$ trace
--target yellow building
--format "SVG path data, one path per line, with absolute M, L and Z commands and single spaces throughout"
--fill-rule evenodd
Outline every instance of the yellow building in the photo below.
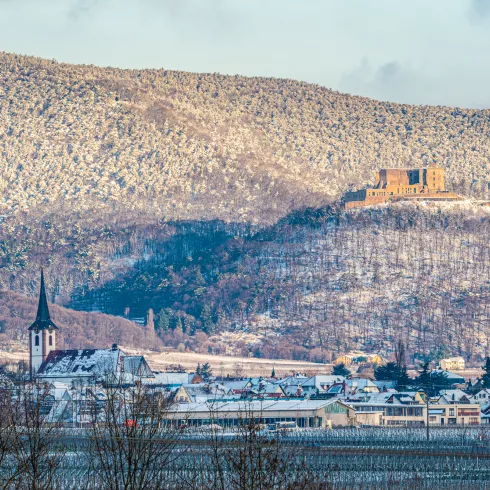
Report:
M 442 426 L 447 425 L 479 425 L 481 422 L 481 408 L 479 404 L 463 404 L 429 404 L 429 425 L 438 425 Z
M 463 358 L 461 357 L 456 357 L 452 358 L 443 359 L 440 361 L 440 365 L 443 370 L 451 371 L 464 370 L 465 368 L 465 362 Z
M 335 365 L 343 364 L 346 366 L 363 362 L 371 363 L 377 365 L 381 365 L 386 364 L 386 360 L 378 354 L 367 354 L 363 352 L 359 351 L 354 351 L 343 355 L 337 358 L 334 362 Z

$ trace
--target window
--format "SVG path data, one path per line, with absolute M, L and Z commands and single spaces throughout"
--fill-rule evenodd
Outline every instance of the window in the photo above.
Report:
M 35 346 L 39 346 L 39 335 L 36 335 L 35 338 Z
M 49 339 L 49 346 L 52 346 L 53 344 L 52 340 L 52 336 L 50 334 Z
M 450 416 L 454 416 L 455 415 L 454 411 L 455 412 L 454 408 L 450 408 L 449 410 L 449 414 Z

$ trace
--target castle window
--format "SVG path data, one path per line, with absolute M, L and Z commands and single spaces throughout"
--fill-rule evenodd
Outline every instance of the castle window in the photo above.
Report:
M 35 338 L 35 346 L 39 346 L 39 335 L 36 335 Z
M 52 346 L 53 345 L 52 341 L 52 337 L 50 334 L 49 339 L 49 346 Z

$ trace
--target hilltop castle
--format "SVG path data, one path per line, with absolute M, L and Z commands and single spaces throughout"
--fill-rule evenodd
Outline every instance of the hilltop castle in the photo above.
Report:
M 428 167 L 413 169 L 402 168 L 394 169 L 380 169 L 376 174 L 376 183 L 374 187 L 345 193 L 343 198 L 346 209 L 371 205 L 396 200 L 457 200 L 462 199 L 456 194 L 445 191 L 444 174 L 444 169 L 435 165 L 429 165 Z

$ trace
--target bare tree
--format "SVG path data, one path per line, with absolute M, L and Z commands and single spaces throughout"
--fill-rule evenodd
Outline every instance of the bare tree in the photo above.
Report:
M 261 414 L 245 407 L 241 414 L 235 434 L 231 438 L 216 428 L 216 424 L 212 424 L 212 429 L 209 436 L 209 446 L 206 454 L 200 458 L 190 473 L 193 477 L 192 481 L 187 482 L 187 488 L 199 490 L 309 490 L 330 488 L 327 482 L 308 467 L 306 460 L 296 455 L 282 440 L 280 434 L 270 436 L 264 435 L 264 427 Z M 210 420 L 219 422 L 211 406 L 210 413 Z
M 90 448 L 93 470 L 97 476 L 99 488 L 114 490 L 144 490 L 173 488 L 169 469 L 180 455 L 180 451 L 174 451 L 179 442 L 183 429 L 170 423 L 168 416 L 172 403 L 168 396 L 155 389 L 144 386 L 132 376 L 126 377 L 106 376 L 98 398 L 99 405 L 94 401 L 91 427 L 89 430 L 91 442 Z
M 21 381 L 14 388 L 10 404 L 11 430 L 9 440 L 16 467 L 16 472 L 20 475 L 14 483 L 14 488 L 38 490 L 61 488 L 61 474 L 59 470 L 65 460 L 65 440 L 61 431 L 52 420 L 51 415 L 55 400 L 47 384 L 39 382 L 29 382 Z

